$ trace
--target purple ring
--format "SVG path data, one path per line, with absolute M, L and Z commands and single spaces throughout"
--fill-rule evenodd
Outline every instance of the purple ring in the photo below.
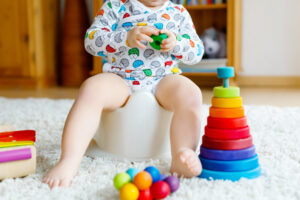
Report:
M 218 150 L 208 149 L 204 147 L 201 145 L 200 149 L 200 153 L 199 158 L 200 156 L 207 159 L 216 160 L 226 161 L 241 160 L 253 157 L 256 153 L 255 151 L 255 147 L 253 145 L 250 147 L 245 149 L 235 150 Z

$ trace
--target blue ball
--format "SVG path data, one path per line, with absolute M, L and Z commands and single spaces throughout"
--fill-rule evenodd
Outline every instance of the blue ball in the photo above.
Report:
M 135 168 L 129 168 L 126 172 L 130 177 L 131 183 L 133 180 L 133 179 L 138 172 L 139 174 L 139 170 Z
M 163 174 L 160 174 L 160 181 L 164 181 L 167 177 Z
M 159 170 L 155 167 L 154 166 L 150 166 L 144 169 L 144 171 L 146 171 L 151 175 L 153 183 L 154 183 L 160 180 L 160 174 Z

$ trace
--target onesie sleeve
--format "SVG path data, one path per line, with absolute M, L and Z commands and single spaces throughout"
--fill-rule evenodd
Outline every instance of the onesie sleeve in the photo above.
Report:
M 201 61 L 202 58 L 204 53 L 204 48 L 203 44 L 201 40 L 197 34 L 191 17 L 187 10 L 183 8 L 182 10 L 183 10 L 181 17 L 181 21 L 178 34 L 176 34 L 177 39 L 177 43 L 172 52 L 172 55 L 184 63 L 184 64 L 191 65 L 195 64 Z
M 88 52 L 94 56 L 99 56 L 106 57 L 110 54 L 118 53 L 119 52 L 126 47 L 127 31 L 124 29 L 117 29 L 118 23 L 118 14 L 125 8 L 121 1 L 113 1 L 107 0 L 97 14 L 91 26 L 87 31 L 85 37 L 85 48 Z

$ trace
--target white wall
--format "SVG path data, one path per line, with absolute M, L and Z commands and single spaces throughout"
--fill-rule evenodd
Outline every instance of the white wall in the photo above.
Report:
M 247 76 L 300 76 L 300 0 L 243 0 L 243 20 L 242 37 L 242 66 L 243 70 L 241 74 Z

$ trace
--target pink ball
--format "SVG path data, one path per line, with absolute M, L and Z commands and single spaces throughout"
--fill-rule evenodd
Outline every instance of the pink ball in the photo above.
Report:
M 166 197 L 170 194 L 170 190 L 171 191 L 169 186 L 166 182 L 162 181 L 157 181 L 159 182 L 154 183 L 151 188 L 151 191 L 153 198 L 158 199 L 162 199 Z

